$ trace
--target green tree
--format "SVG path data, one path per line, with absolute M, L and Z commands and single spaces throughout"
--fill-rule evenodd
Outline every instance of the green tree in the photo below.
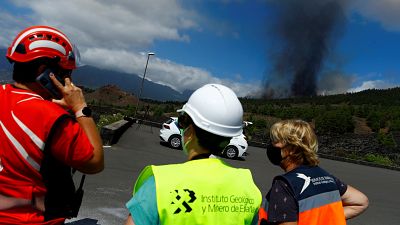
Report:
M 385 133 L 381 131 L 378 134 L 377 138 L 378 142 L 385 146 L 389 148 L 395 148 L 397 146 L 392 134 L 393 133 Z
M 400 131 L 400 119 L 396 119 L 391 121 L 390 122 L 390 123 L 389 127 L 390 131 Z
M 321 133 L 333 133 L 342 134 L 355 131 L 354 130 L 354 124 L 352 118 L 351 113 L 345 110 L 341 109 L 335 109 L 337 110 L 328 111 L 316 117 L 315 122 L 317 131 Z
M 154 109 L 153 116 L 156 117 L 161 117 L 164 113 L 164 107 L 160 106 L 158 106 Z
M 367 118 L 367 123 L 370 128 L 374 131 L 376 132 L 380 130 L 378 129 L 385 127 L 385 121 L 381 112 L 375 110 L 370 112 Z

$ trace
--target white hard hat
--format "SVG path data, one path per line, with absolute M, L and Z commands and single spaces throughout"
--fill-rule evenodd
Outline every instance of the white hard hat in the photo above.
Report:
M 221 136 L 228 137 L 232 137 L 240 135 L 242 132 L 242 122 L 243 112 L 242 105 L 233 91 L 228 87 L 218 84 L 207 84 L 195 91 L 190 97 L 188 101 L 178 112 L 186 112 L 191 118 L 196 126 L 208 132 Z

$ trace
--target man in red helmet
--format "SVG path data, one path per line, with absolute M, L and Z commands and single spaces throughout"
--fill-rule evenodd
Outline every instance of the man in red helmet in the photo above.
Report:
M 79 54 L 77 50 L 67 37 L 60 31 L 54 28 L 45 26 L 32 26 L 19 33 L 8 49 L 6 57 L 14 64 L 13 74 L 14 84 L 0 85 L 0 225 L 22 224 L 49 225 L 63 224 L 68 214 L 69 206 L 58 205 L 57 195 L 69 195 L 63 190 L 63 194 L 56 194 L 49 198 L 49 193 L 57 193 L 57 189 L 62 189 L 71 190 L 70 182 L 65 184 L 64 175 L 70 176 L 71 167 L 88 174 L 93 174 L 102 171 L 104 167 L 104 160 L 101 139 L 91 116 L 91 111 L 87 106 L 81 89 L 75 86 L 71 81 L 71 73 L 76 67 L 79 62 Z M 54 88 L 59 95 L 53 93 L 36 79 L 42 75 L 49 70 L 49 83 L 53 83 Z M 62 199 L 68 201 L 75 198 L 73 194 L 69 199 Z M 72 192 L 76 191 L 72 185 Z

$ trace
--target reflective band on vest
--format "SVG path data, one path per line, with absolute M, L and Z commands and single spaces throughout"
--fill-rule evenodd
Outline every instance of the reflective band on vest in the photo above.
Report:
M 18 125 L 28 136 L 32 141 L 39 149 L 43 151 L 45 146 L 43 141 L 33 132 L 20 120 L 15 116 L 13 111 L 11 111 L 12 116 L 14 120 Z
M 36 162 L 30 157 L 25 149 L 16 139 L 7 129 L 1 121 L 0 120 L 0 125 L 2 129 L 6 136 L 20 154 L 32 167 L 38 171 L 40 170 L 40 165 Z
M 2 129 L 6 136 L 20 154 L 34 169 L 38 171 L 40 170 L 40 166 L 35 160 L 31 158 L 27 152 L 24 147 L 11 133 L 2 122 L 0 119 L 0 125 Z M 44 142 L 35 134 L 19 119 L 15 115 L 13 111 L 11 111 L 11 117 L 16 124 L 27 134 L 27 138 L 28 136 L 34 144 L 35 143 L 38 148 L 43 151 L 44 147 Z M 37 99 L 44 100 L 39 96 L 34 94 L 33 93 L 34 97 L 30 97 L 19 101 L 16 104 L 27 101 L 35 99 Z M 13 91 L 12 93 L 17 94 L 26 94 L 30 96 L 33 95 L 29 93 L 29 94 L 22 92 L 17 92 Z
M 28 199 L 14 198 L 10 197 L 0 194 L 0 211 L 3 210 L 9 209 L 15 207 L 26 205 L 30 205 L 32 201 L 33 200 Z
M 330 191 L 332 192 L 323 193 L 313 196 L 310 197 L 299 201 L 299 211 L 300 213 L 311 209 L 321 207 L 330 203 L 335 202 L 341 201 L 340 195 L 338 191 Z
M 334 178 L 324 170 L 319 167 L 308 167 L 302 166 L 291 171 L 279 177 L 285 179 L 292 189 L 299 206 L 299 212 L 298 225 L 345 225 L 346 222 L 340 194 Z
M 160 219 L 162 225 L 171 224 L 228 224 L 251 224 L 254 217 L 258 212 L 261 202 L 261 193 L 254 183 L 251 172 L 247 169 L 232 168 L 219 159 L 201 159 L 187 162 L 182 164 L 178 164 L 161 166 L 152 166 L 146 167 L 139 177 L 134 190 L 136 192 L 147 178 L 154 173 L 156 188 L 157 206 Z

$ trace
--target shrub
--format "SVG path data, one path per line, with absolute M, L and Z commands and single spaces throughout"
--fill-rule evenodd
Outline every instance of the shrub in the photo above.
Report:
M 267 122 L 265 121 L 267 120 L 260 118 L 262 119 L 255 119 L 253 123 L 253 126 L 257 128 L 258 129 L 266 129 Z
M 131 105 L 127 105 L 126 108 L 126 115 L 132 117 L 134 116 L 136 108 L 136 106 Z
M 100 115 L 100 118 L 97 124 L 97 128 L 100 130 L 103 126 L 111 124 L 115 122 L 123 119 L 125 117 L 120 113 L 116 113 L 118 114 L 106 115 Z
M 367 123 L 370 128 L 374 131 L 376 132 L 380 130 L 378 129 L 385 127 L 385 121 L 383 113 L 377 112 L 378 111 L 373 111 L 368 115 L 367 119 Z
M 385 146 L 385 147 L 394 148 L 396 147 L 396 143 L 394 139 L 392 134 L 390 133 L 385 133 L 381 131 L 378 134 L 377 138 L 378 142 Z
M 372 153 L 369 153 L 364 156 L 364 160 L 366 160 L 366 161 L 382 165 L 389 166 L 393 165 L 393 164 L 392 160 L 388 157 L 386 156 L 376 155 Z
M 400 119 L 395 119 L 397 120 L 392 120 L 390 123 L 389 127 L 390 131 L 400 131 Z
M 164 107 L 160 106 L 157 106 L 154 110 L 153 116 L 156 117 L 161 117 L 164 113 Z
M 349 132 L 353 132 L 354 130 L 354 126 L 352 118 L 351 113 L 345 110 L 337 109 L 339 110 L 327 111 L 316 117 L 315 121 L 316 129 L 318 133 L 332 133 L 343 134 Z

